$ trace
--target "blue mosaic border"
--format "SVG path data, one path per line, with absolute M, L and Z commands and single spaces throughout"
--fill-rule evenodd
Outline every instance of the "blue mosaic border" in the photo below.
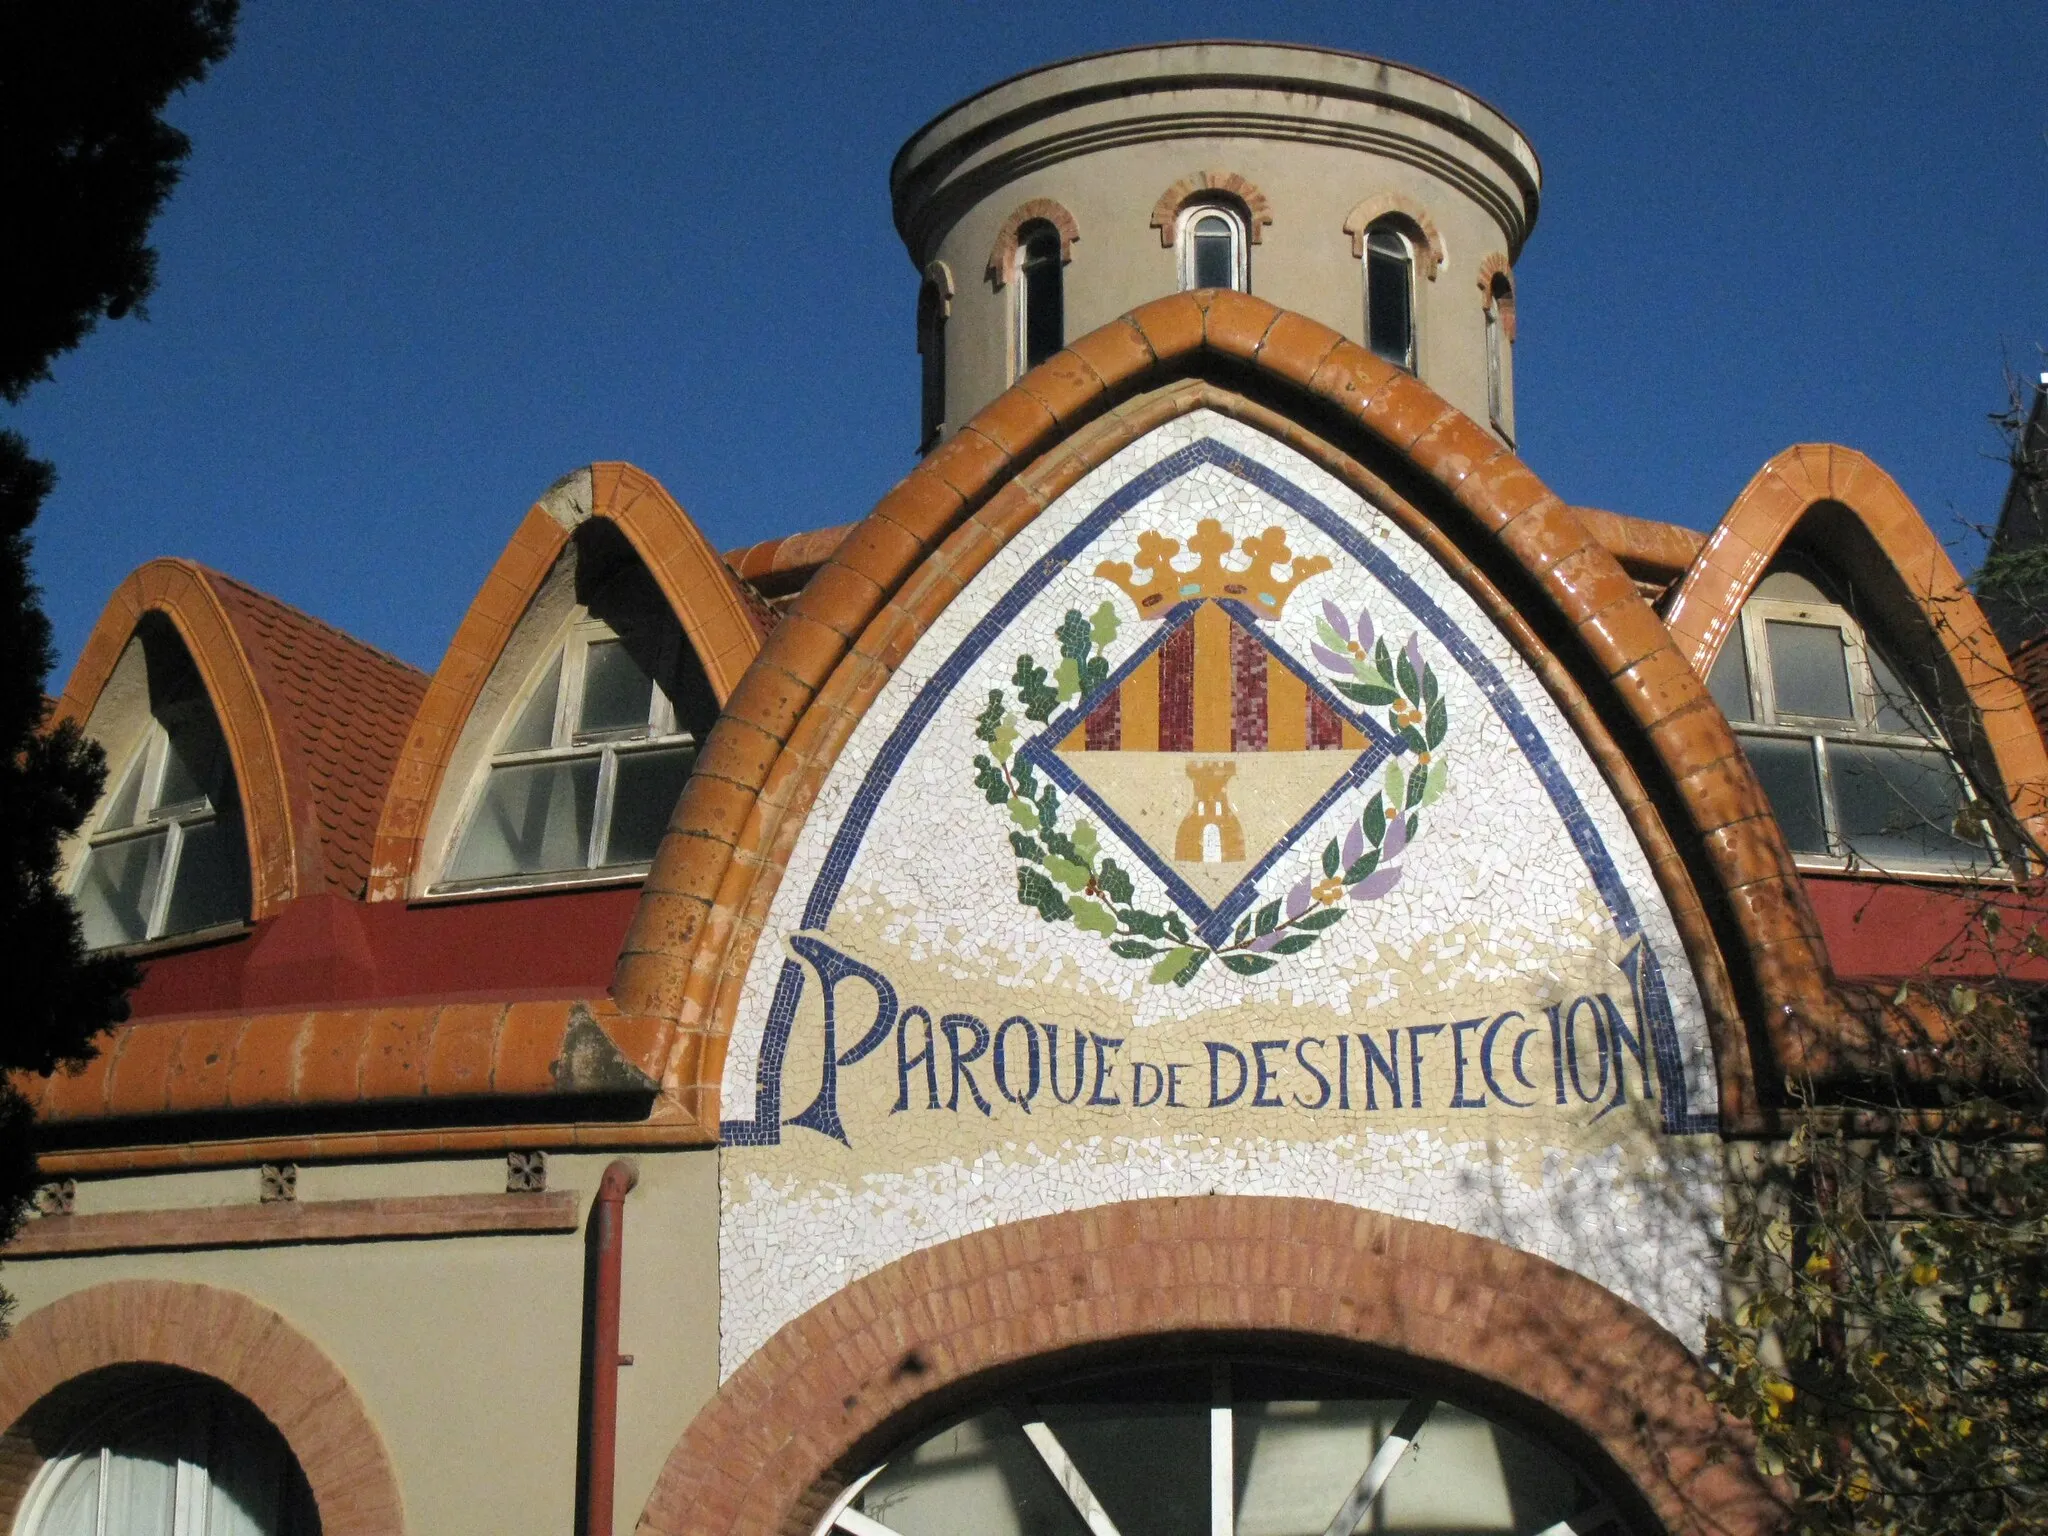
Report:
M 1481 690 L 1539 779 L 1570 835 L 1621 938 L 1638 938 L 1643 930 L 1639 913 L 1576 790 L 1500 672 L 1440 606 L 1360 530 L 1295 483 L 1214 439 L 1205 438 L 1174 452 L 1117 489 L 1024 573 L 975 625 L 919 692 L 884 742 L 843 817 L 803 910 L 801 928 L 816 932 L 825 929 L 865 835 L 902 763 L 968 670 L 1038 594 L 1119 517 L 1158 490 L 1205 464 L 1221 468 L 1300 514 L 1356 560 L 1429 631 Z M 802 969 L 794 960 L 785 960 L 771 1004 L 758 1061 L 755 1118 L 721 1122 L 721 1139 L 730 1146 L 772 1145 L 780 1142 L 782 1065 L 803 983 Z M 1717 1114 L 1690 1112 L 1680 1047 L 1667 998 L 1648 1020 L 1660 1069 L 1663 1130 L 1673 1135 L 1718 1130 Z M 1661 974 L 1653 990 L 1662 995 Z

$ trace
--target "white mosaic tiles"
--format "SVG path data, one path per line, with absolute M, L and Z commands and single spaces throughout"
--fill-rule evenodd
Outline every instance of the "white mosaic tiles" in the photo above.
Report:
M 1293 451 L 1230 419 L 1200 411 L 1158 430 L 1085 478 L 990 563 L 921 640 L 850 738 L 797 843 L 744 987 L 726 1066 L 721 1245 L 722 1371 L 841 1285 L 917 1248 L 999 1223 L 1126 1198 L 1216 1192 L 1322 1197 L 1451 1226 L 1549 1257 L 1627 1297 L 1691 1343 L 1712 1300 L 1719 1198 L 1712 1154 L 1713 1082 L 1701 1009 L 1671 918 L 1617 802 L 1529 667 L 1452 579 L 1388 519 Z

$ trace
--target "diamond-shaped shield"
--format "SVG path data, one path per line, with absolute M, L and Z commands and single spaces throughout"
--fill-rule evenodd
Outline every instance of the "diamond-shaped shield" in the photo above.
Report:
M 1258 897 L 1262 881 L 1334 803 L 1375 773 L 1395 745 L 1383 727 L 1333 692 L 1275 642 L 1255 610 L 1237 601 L 1207 599 L 1183 604 L 1161 621 L 1138 651 L 1020 750 L 1068 796 L 1079 799 L 1162 880 L 1171 898 L 1208 943 L 1219 943 Z

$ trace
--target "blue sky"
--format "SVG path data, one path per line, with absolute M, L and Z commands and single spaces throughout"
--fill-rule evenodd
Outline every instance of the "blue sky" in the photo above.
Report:
M 1518 413 L 1525 457 L 1567 499 L 1708 527 L 1769 455 L 1797 440 L 1839 440 L 1875 456 L 1946 536 L 1993 516 L 2005 478 L 1985 416 L 2002 402 L 2002 361 L 2036 376 L 2048 325 L 2048 16 L 2034 0 L 1980 6 L 1207 4 L 791 5 L 456 3 L 333 6 L 247 0 L 237 52 L 171 113 L 195 141 L 186 177 L 155 229 L 162 274 L 146 320 L 105 325 L 19 407 L 0 411 L 61 474 L 38 528 L 37 569 L 58 635 L 60 685 L 112 588 L 146 558 L 182 554 L 225 569 L 431 670 L 511 529 L 553 478 L 591 459 L 624 458 L 653 471 L 721 544 L 860 517 L 915 461 L 914 275 L 890 224 L 885 172 L 897 145 L 934 112 L 1004 75 L 1073 53 L 1179 37 L 1267 37 L 1372 52 L 1444 74 L 1500 106 L 1536 144 L 1547 178 L 1539 222 L 1519 265 Z

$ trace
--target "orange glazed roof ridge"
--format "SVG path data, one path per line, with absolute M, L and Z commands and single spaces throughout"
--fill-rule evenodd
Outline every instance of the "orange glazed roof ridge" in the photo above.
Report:
M 316 837 L 328 887 L 358 898 L 365 890 L 376 824 L 397 758 L 429 682 L 425 673 L 331 625 L 223 573 L 202 567 L 242 641 L 272 714 L 280 750 L 295 767 L 292 814 L 301 834 Z

